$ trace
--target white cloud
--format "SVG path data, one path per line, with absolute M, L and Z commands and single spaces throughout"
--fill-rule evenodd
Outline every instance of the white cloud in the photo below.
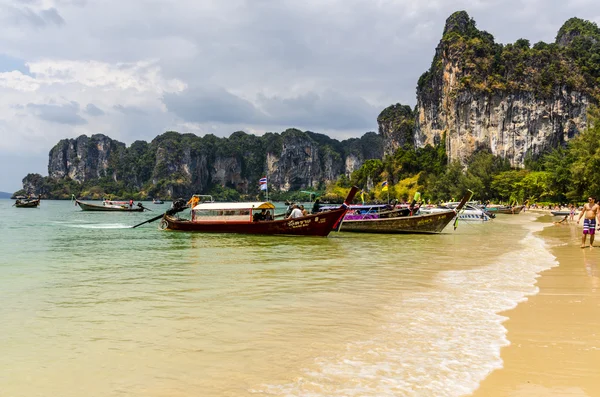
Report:
M 112 64 L 95 61 L 63 61 L 44 60 L 28 63 L 30 76 L 17 71 L 0 73 L 0 117 L 4 122 L 1 127 L 0 151 L 21 150 L 25 148 L 32 150 L 49 150 L 58 140 L 85 134 L 104 132 L 117 139 L 128 141 L 130 133 L 137 136 L 141 133 L 123 118 L 123 113 L 131 114 L 133 109 L 138 109 L 137 114 L 152 113 L 152 119 L 159 124 L 147 132 L 155 134 L 170 126 L 172 117 L 166 114 L 162 98 L 165 93 L 182 91 L 187 85 L 176 79 L 167 79 L 162 76 L 160 68 L 155 61 L 144 61 Z M 30 142 L 35 136 L 35 143 Z

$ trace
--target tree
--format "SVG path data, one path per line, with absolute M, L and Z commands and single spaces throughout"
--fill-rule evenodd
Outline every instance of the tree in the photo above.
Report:
M 578 136 L 571 141 L 569 146 L 570 154 L 574 160 L 573 161 L 570 168 L 573 180 L 573 191 L 570 197 L 577 198 L 582 198 L 589 195 L 597 195 L 600 190 L 600 110 L 597 108 L 590 110 L 588 127 Z
M 495 192 L 497 198 L 508 201 L 522 201 L 524 198 L 524 194 L 523 187 L 520 183 L 529 171 L 525 170 L 512 170 L 502 172 L 494 176 L 491 185 Z

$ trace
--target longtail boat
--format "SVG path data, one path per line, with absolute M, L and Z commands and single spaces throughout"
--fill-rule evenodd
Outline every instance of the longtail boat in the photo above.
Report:
M 269 202 L 223 203 L 201 203 L 191 208 L 191 219 L 181 219 L 173 215 L 165 214 L 161 222 L 161 228 L 176 231 L 215 233 L 231 233 L 277 235 L 314 236 L 321 236 L 326 237 L 333 229 L 339 225 L 348 209 L 348 205 L 353 199 L 359 188 L 353 187 L 342 205 L 335 209 L 291 219 L 257 220 L 256 215 L 275 210 L 275 206 Z
M 344 219 L 339 230 L 345 232 L 380 233 L 385 234 L 430 234 L 439 233 L 456 217 L 458 212 L 463 208 L 465 204 L 471 197 L 472 193 L 468 192 L 463 198 L 456 208 L 445 211 L 419 215 L 384 218 Z
M 104 200 L 101 205 L 99 204 L 95 204 L 78 200 L 75 200 L 76 204 L 80 206 L 81 210 L 86 211 L 98 211 L 121 212 L 143 212 L 145 209 L 141 203 L 138 203 L 137 206 L 130 206 L 129 202 L 123 201 L 114 201 Z
M 522 205 L 520 206 L 514 206 L 498 207 L 497 212 L 497 213 L 504 214 L 519 214 L 522 210 L 526 206 Z
M 457 215 L 459 220 L 463 221 L 474 222 L 485 222 L 490 220 L 496 217 L 496 213 L 490 213 L 483 209 L 477 206 L 473 205 L 467 203 L 463 208 Z M 419 210 L 419 214 L 429 214 L 433 213 L 446 212 L 455 208 L 456 207 L 448 207 L 443 206 L 439 207 L 421 207 Z
M 39 198 L 37 199 L 17 199 L 14 205 L 15 207 L 20 208 L 37 208 L 40 204 L 40 200 Z

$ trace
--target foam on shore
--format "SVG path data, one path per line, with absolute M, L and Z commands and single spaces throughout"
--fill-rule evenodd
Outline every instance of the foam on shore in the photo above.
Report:
M 442 272 L 434 279 L 435 287 L 402 296 L 385 307 L 389 321 L 381 327 L 375 337 L 350 343 L 343 354 L 333 357 L 317 357 L 315 368 L 306 369 L 304 376 L 289 384 L 268 386 L 254 392 L 282 396 L 305 396 L 316 397 L 336 395 L 353 396 L 461 396 L 473 392 L 490 372 L 502 366 L 501 348 L 509 344 L 503 322 L 506 318 L 498 314 L 514 307 L 539 290 L 535 285 L 539 273 L 558 264 L 543 240 L 533 234 L 544 227 L 542 223 L 530 222 L 520 225 L 528 230 L 525 238 L 514 245 L 514 249 L 489 263 L 475 268 Z

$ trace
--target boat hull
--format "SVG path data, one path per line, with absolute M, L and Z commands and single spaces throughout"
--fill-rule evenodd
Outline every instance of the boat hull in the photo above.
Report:
M 107 206 L 88 203 L 83 202 L 76 199 L 76 203 L 80 206 L 81 210 L 86 211 L 92 211 L 115 212 L 143 212 L 145 208 L 139 207 L 135 207 L 129 208 L 128 206 L 124 207 L 111 207 Z
M 497 211 L 497 213 L 504 214 L 519 214 L 522 210 L 525 207 L 523 206 L 515 206 L 517 207 L 507 208 L 499 208 Z
M 40 200 L 35 200 L 31 201 L 18 203 L 14 203 L 17 208 L 37 208 L 40 204 Z
M 344 220 L 339 231 L 346 232 L 374 233 L 393 234 L 432 234 L 439 233 L 453 220 L 456 215 L 455 211 L 447 211 L 438 213 L 392 218 L 369 219 L 359 220 Z
M 210 221 L 194 222 L 187 220 L 179 219 L 173 216 L 165 215 L 160 225 L 165 229 L 175 231 L 212 233 L 228 233 L 251 234 L 274 235 L 317 236 L 327 237 L 337 222 L 341 220 L 347 210 L 345 207 L 339 209 L 306 216 L 301 218 L 269 221 L 253 222 L 243 222 L 239 221 L 225 222 Z

